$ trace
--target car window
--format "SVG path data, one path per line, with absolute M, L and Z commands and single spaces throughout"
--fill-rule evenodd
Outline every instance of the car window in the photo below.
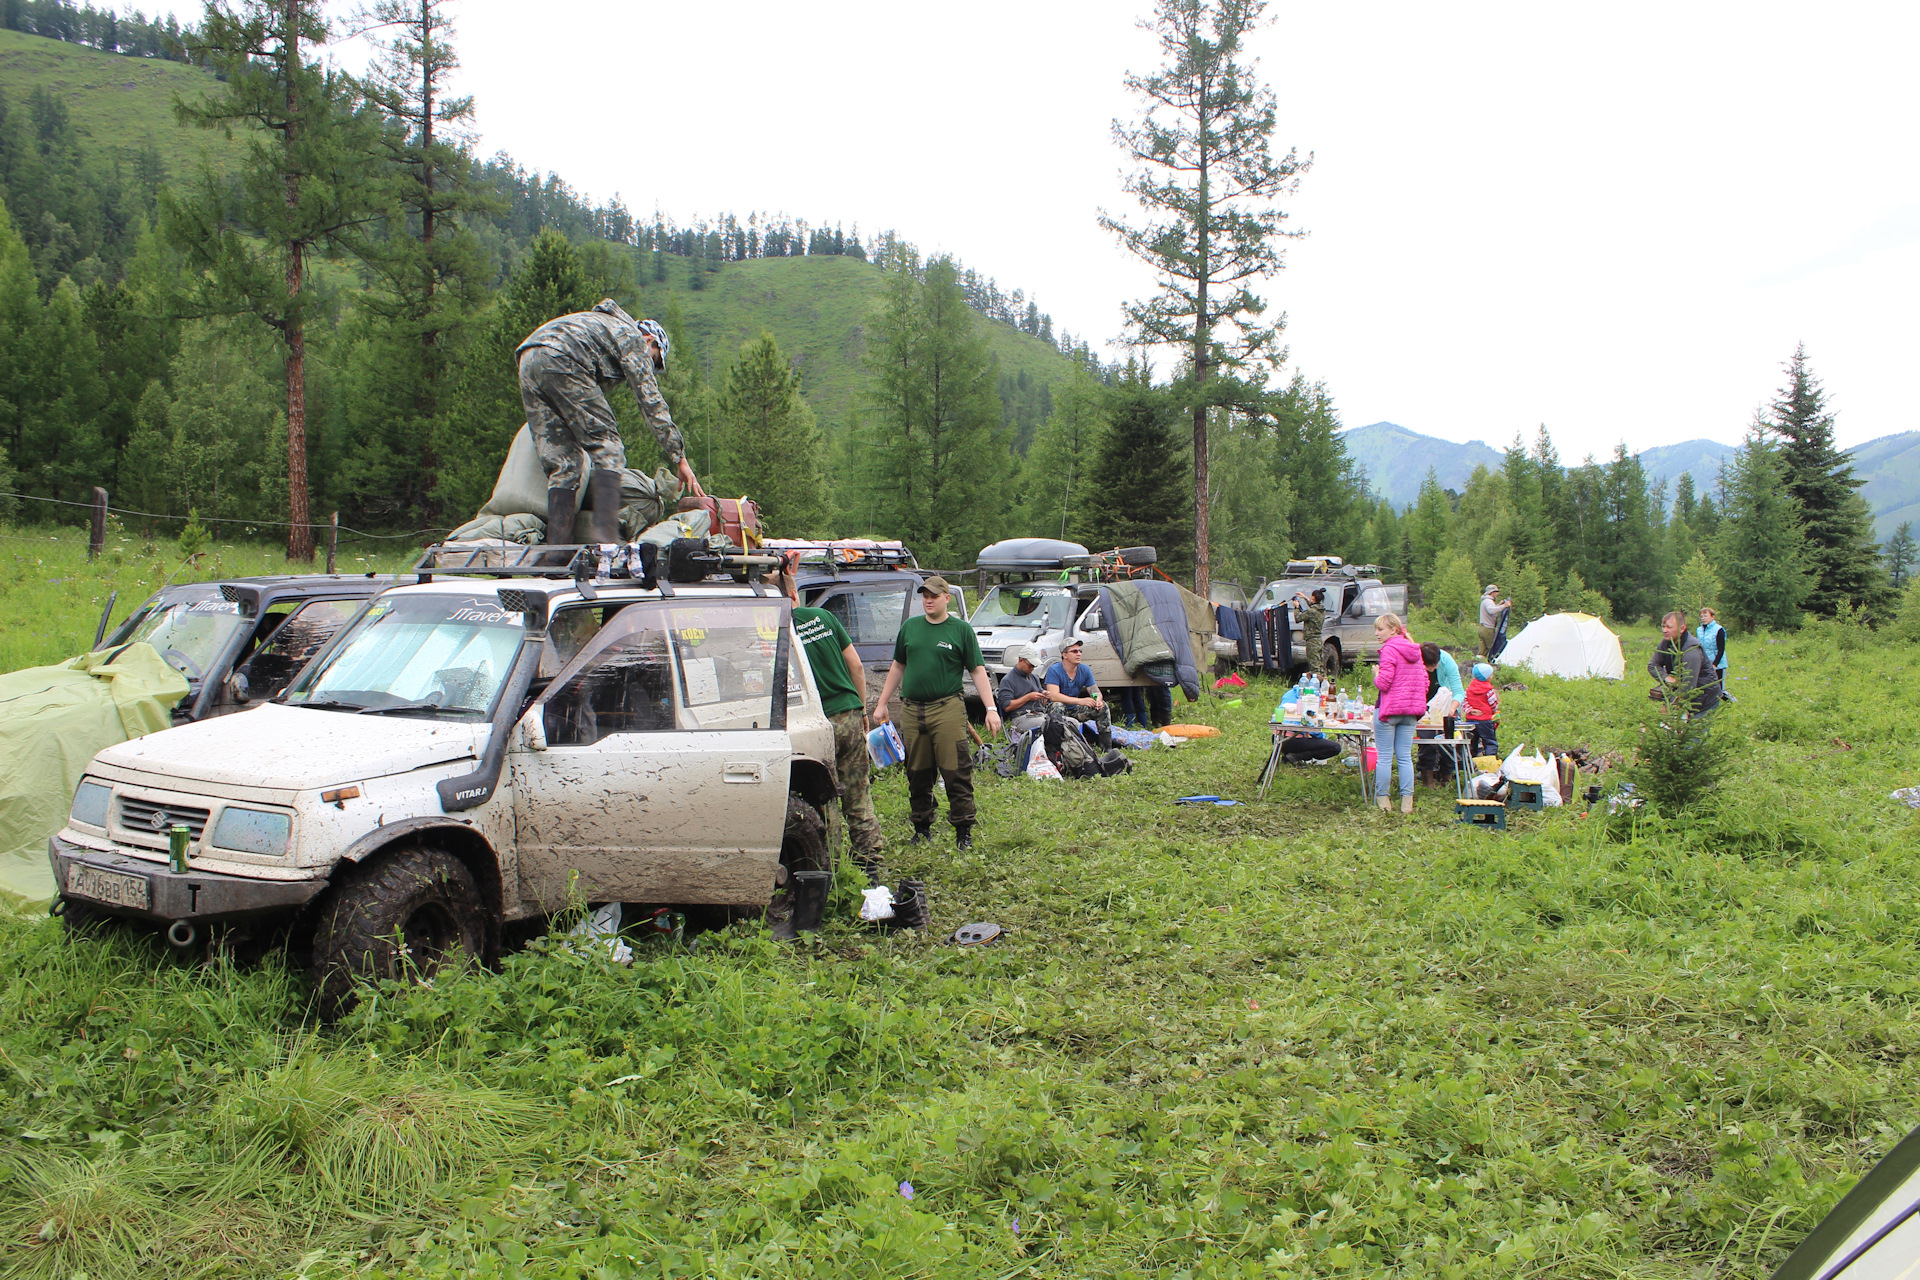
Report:
M 284 697 L 292 705 L 312 704 L 333 710 L 410 710 L 436 717 L 485 719 L 517 655 L 524 635 L 522 615 L 502 609 L 496 597 L 397 593 L 380 597 L 359 616 L 350 633 L 319 663 L 311 664 Z
M 1378 616 L 1394 611 L 1389 594 L 1385 588 L 1376 586 L 1363 589 L 1361 596 L 1361 604 L 1364 613 L 1369 616 Z
M 365 601 L 353 600 L 312 600 L 301 605 L 267 636 L 246 665 L 253 697 L 273 697 L 282 691 L 303 666 L 359 612 Z
M 907 589 L 904 584 L 896 588 L 837 592 L 818 604 L 842 623 L 854 644 L 891 644 L 897 636 L 906 602 Z
M 549 745 L 592 745 L 613 734 L 691 730 L 757 729 L 771 725 L 773 671 L 778 635 L 791 624 L 786 603 L 756 600 L 629 605 L 603 626 L 543 698 L 543 725 Z M 799 651 L 790 638 L 786 693 L 790 702 L 805 695 L 795 659 Z
M 551 679 L 572 662 L 600 630 L 602 623 L 602 609 L 590 605 L 560 609 L 550 618 L 546 643 L 543 648 L 538 678 Z

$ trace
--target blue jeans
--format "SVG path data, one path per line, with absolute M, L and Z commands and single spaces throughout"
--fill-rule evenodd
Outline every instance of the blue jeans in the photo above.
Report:
M 1377 799 L 1386 799 L 1390 793 L 1394 763 L 1398 763 L 1402 797 L 1413 795 L 1415 779 L 1412 758 L 1417 717 L 1412 715 L 1387 716 L 1378 722 L 1375 732 L 1377 759 L 1375 772 L 1374 793 Z

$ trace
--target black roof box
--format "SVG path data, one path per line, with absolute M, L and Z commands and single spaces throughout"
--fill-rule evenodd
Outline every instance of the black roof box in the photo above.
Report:
M 1065 561 L 1070 557 L 1085 557 L 1089 550 L 1083 545 L 1062 540 L 1039 538 L 1017 538 L 1000 541 L 983 548 L 977 557 L 977 569 L 987 572 L 1035 572 L 1060 571 L 1066 567 Z

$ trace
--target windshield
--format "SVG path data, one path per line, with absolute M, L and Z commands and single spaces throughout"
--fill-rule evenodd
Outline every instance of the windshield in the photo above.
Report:
M 159 651 L 165 661 L 193 681 L 200 682 L 234 638 L 252 626 L 252 620 L 241 616 L 239 604 L 217 598 L 185 599 L 155 605 L 129 622 L 114 639 L 114 645 L 145 641 Z
M 496 697 L 517 656 L 524 633 L 522 614 L 503 610 L 495 597 L 423 593 L 391 595 L 376 600 L 331 653 L 307 670 L 285 695 L 286 703 L 339 711 L 400 712 L 443 718 L 478 719 L 490 716 Z
M 990 589 L 968 621 L 977 629 L 1007 627 L 1064 629 L 1071 624 L 1073 603 L 1070 591 L 1059 587 L 1044 587 L 1029 585 L 1003 586 Z

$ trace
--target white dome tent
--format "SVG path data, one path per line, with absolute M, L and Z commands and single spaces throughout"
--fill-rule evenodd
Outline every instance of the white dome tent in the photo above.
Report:
M 1509 642 L 1498 658 L 1501 665 L 1525 666 L 1534 672 L 1572 678 L 1598 677 L 1617 680 L 1625 677 L 1625 664 L 1619 638 L 1597 617 L 1581 613 L 1558 613 L 1535 619 Z

